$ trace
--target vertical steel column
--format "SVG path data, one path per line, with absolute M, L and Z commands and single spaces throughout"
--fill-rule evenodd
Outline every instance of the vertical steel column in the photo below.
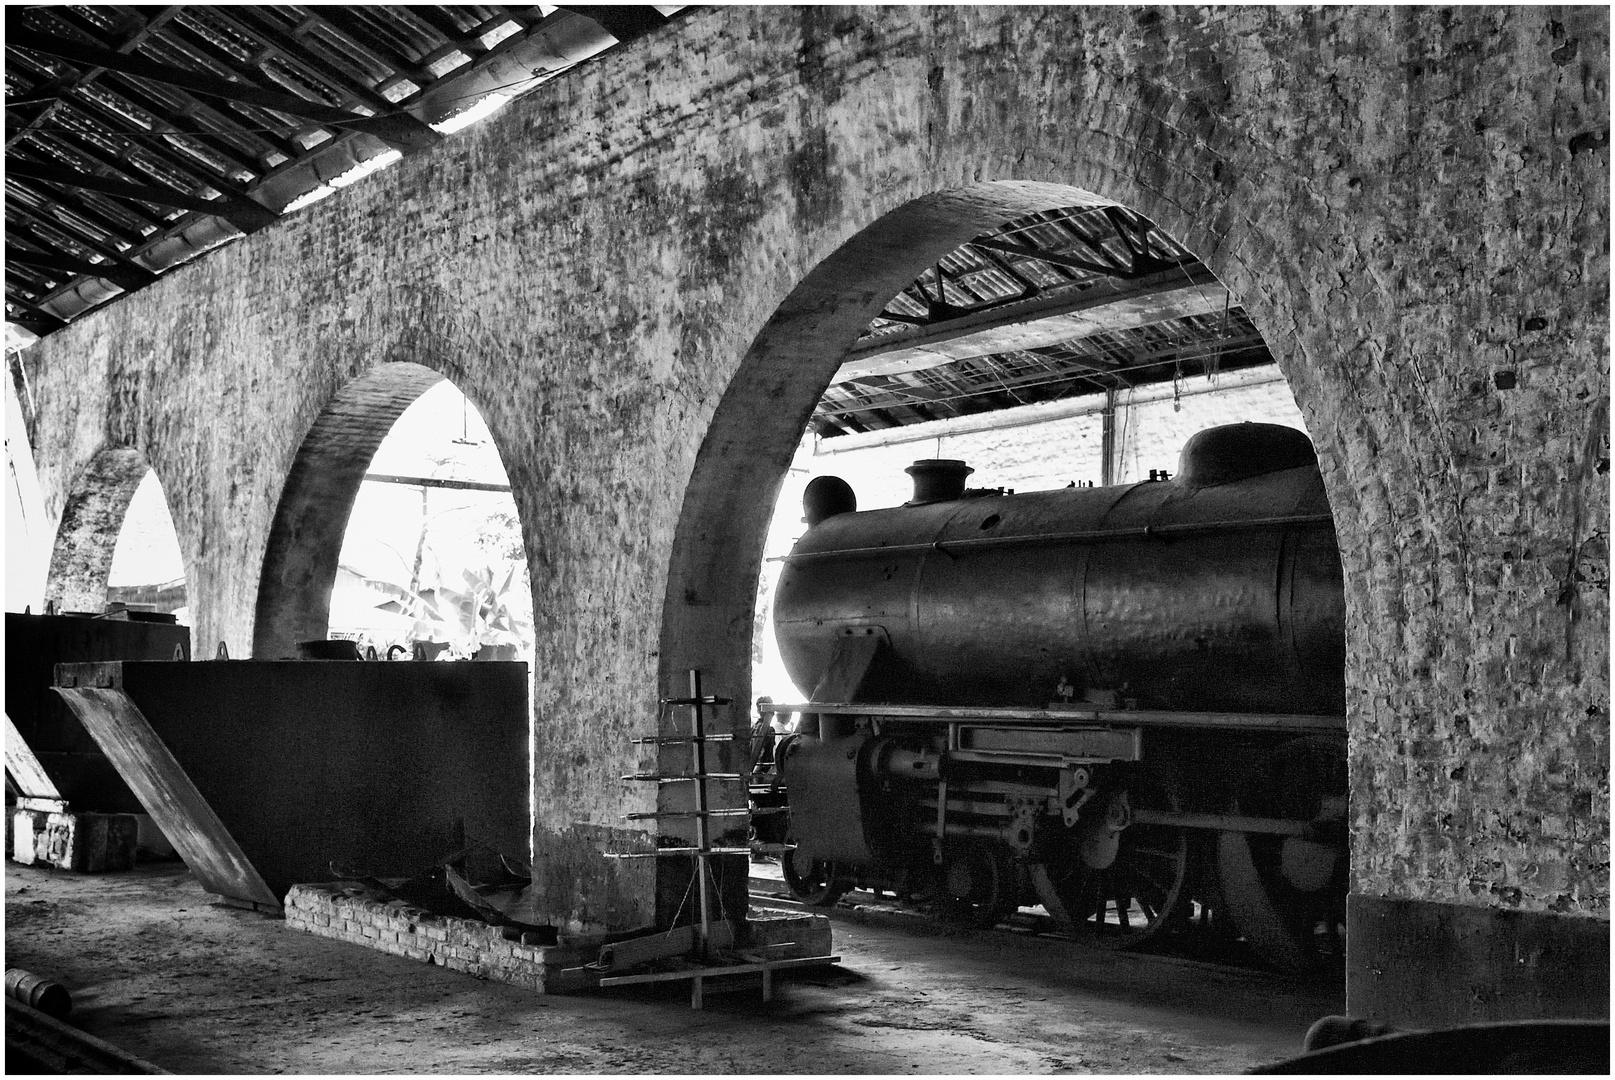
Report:
M 1110 486 L 1118 482 L 1119 469 L 1117 468 L 1120 449 L 1117 444 L 1116 413 L 1118 395 L 1115 390 L 1106 390 L 1105 395 L 1105 402 L 1101 416 L 1102 427 L 1101 436 L 1101 486 Z

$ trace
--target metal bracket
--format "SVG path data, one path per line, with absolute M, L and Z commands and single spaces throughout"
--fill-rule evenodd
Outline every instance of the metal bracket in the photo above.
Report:
M 1086 768 L 1077 767 L 1062 769 L 1058 775 L 1058 799 L 1063 822 L 1067 828 L 1073 827 L 1079 819 L 1081 808 L 1095 795 L 1095 789 L 1089 786 L 1091 776 Z

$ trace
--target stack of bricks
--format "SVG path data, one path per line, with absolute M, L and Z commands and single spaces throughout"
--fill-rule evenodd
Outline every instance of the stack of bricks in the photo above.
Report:
M 290 927 L 485 978 L 546 992 L 597 985 L 597 980 L 579 972 L 562 975 L 562 968 L 580 968 L 595 957 L 574 946 L 542 945 L 542 935 L 455 917 L 438 915 L 398 900 L 388 900 L 372 890 L 344 883 L 293 885 L 285 899 L 284 914 Z
M 347 882 L 293 885 L 285 898 L 284 915 L 289 927 L 423 962 L 437 964 L 478 977 L 510 983 L 543 993 L 557 993 L 598 987 L 602 971 L 584 968 L 599 959 L 602 945 L 622 940 L 628 935 L 590 935 L 564 939 L 558 944 L 539 944 L 540 934 L 493 926 L 476 920 L 438 915 L 400 900 L 389 900 L 377 891 Z M 830 922 L 824 915 L 792 915 L 778 918 L 749 918 L 742 923 L 740 947 L 767 950 L 770 958 L 780 960 L 829 955 L 831 948 Z

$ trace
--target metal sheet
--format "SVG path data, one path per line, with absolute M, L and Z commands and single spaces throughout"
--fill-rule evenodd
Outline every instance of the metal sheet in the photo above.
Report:
M 249 661 L 64 665 L 58 671 L 59 682 L 124 690 L 277 897 L 293 884 L 329 880 L 332 861 L 383 877 L 413 875 L 445 854 L 477 841 L 516 857 L 529 855 L 529 741 L 526 664 L 514 662 L 455 662 Z M 470 868 L 474 878 L 497 872 L 496 858 L 479 848 Z
M 205 888 L 214 893 L 273 908 L 281 907 L 279 898 L 272 892 L 234 838 L 126 693 L 118 689 L 57 687 L 58 692 Z
M 77 811 L 105 813 L 140 813 L 141 805 L 60 698 L 51 691 L 54 666 L 59 663 L 128 660 L 172 661 L 177 649 L 182 657 L 190 656 L 190 628 L 176 624 L 68 615 L 58 616 L 11 613 L 5 615 L 5 710 L 58 793 Z
M 866 828 L 859 791 L 859 756 L 867 738 L 861 736 L 826 741 L 803 737 L 789 743 L 784 764 L 784 780 L 791 793 L 791 827 L 794 838 L 803 854 L 818 859 L 864 865 L 875 860 L 866 840 Z

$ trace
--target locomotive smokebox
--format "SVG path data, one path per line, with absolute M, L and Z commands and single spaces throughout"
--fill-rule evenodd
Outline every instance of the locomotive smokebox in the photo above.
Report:
M 919 459 L 903 471 L 913 478 L 914 486 L 913 498 L 905 505 L 914 506 L 957 500 L 963 496 L 967 477 L 975 471 L 960 459 Z

